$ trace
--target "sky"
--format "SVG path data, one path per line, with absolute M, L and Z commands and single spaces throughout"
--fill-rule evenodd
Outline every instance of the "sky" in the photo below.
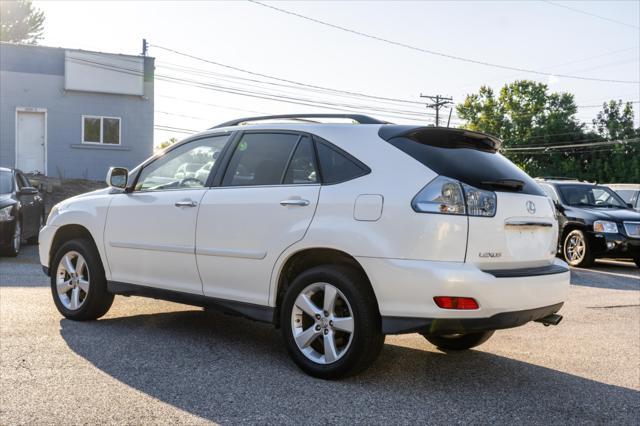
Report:
M 550 76 L 502 69 L 456 60 L 354 34 L 245 1 L 224 2 L 124 1 L 33 1 L 46 15 L 43 45 L 140 55 L 143 37 L 151 44 L 148 54 L 156 58 L 155 105 L 155 126 L 154 141 L 156 145 L 171 137 L 184 138 L 191 131 L 199 131 L 233 118 L 267 114 L 359 111 L 397 123 L 434 123 L 433 110 L 428 110 L 420 94 L 449 96 L 457 103 L 484 84 L 497 90 L 508 82 L 525 78 L 547 83 L 551 91 L 573 93 L 580 107 L 576 118 L 589 124 L 604 100 L 640 101 L 640 84 L 593 81 L 557 76 L 572 75 L 597 79 L 640 81 L 640 1 L 450 1 L 394 2 L 382 1 L 270 2 L 266 4 L 329 23 L 421 49 L 469 59 L 554 74 Z M 368 95 L 378 98 L 323 91 L 281 80 Z M 640 104 L 634 103 L 636 126 L 640 121 Z M 173 53 L 161 47 L 192 55 L 204 61 Z M 181 83 L 162 80 L 159 76 L 177 78 Z M 272 100 L 274 96 L 285 99 L 296 104 Z M 452 125 L 460 123 L 453 110 Z M 448 109 L 440 113 L 447 119 Z

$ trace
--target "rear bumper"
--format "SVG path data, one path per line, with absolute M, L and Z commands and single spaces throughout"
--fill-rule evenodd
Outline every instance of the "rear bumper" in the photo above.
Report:
M 382 330 L 383 334 L 398 334 L 418 332 L 423 334 L 432 335 L 457 334 L 503 329 L 517 327 L 542 318 L 555 313 L 559 311 L 563 304 L 562 302 L 554 305 L 528 310 L 500 313 L 487 318 L 446 319 L 428 318 L 386 317 L 382 317 Z
M 493 325 L 491 318 L 500 314 L 515 313 L 518 318 L 529 315 L 521 312 L 556 307 L 560 307 L 567 297 L 569 288 L 570 274 L 566 264 L 561 259 L 554 259 L 553 268 L 543 268 L 545 273 L 552 269 L 556 272 L 541 274 L 534 269 L 527 275 L 503 276 L 499 277 L 491 274 L 501 275 L 494 271 L 482 271 L 472 264 L 468 263 L 372 258 L 358 258 L 369 278 L 377 299 L 380 313 L 382 317 L 417 319 L 422 322 L 410 325 L 409 329 L 417 330 L 424 326 L 429 326 L 436 320 L 464 321 L 470 319 L 476 320 L 480 319 Z M 479 309 L 471 310 L 443 309 L 437 306 L 432 298 L 437 296 L 470 297 L 478 301 Z M 536 319 L 532 317 L 523 322 L 513 321 L 511 327 Z M 551 312 L 544 311 L 544 316 L 554 313 L 553 309 L 547 309 Z M 395 332 L 405 328 L 394 326 Z

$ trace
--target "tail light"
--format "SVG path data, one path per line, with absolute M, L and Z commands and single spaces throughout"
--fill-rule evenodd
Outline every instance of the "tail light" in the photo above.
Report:
M 496 196 L 494 192 L 479 189 L 444 176 L 439 176 L 422 189 L 414 198 L 412 202 L 413 209 L 418 212 L 462 215 L 491 217 L 495 215 L 496 211 Z

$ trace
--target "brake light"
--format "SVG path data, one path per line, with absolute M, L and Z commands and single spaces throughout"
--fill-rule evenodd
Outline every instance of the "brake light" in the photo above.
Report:
M 444 176 L 439 176 L 421 190 L 412 201 L 412 206 L 414 210 L 418 212 L 476 216 L 493 217 L 496 212 L 496 194 L 493 192 L 479 189 Z
M 475 310 L 479 308 L 478 304 L 475 299 L 466 297 L 437 296 L 434 300 L 437 306 L 443 309 Z

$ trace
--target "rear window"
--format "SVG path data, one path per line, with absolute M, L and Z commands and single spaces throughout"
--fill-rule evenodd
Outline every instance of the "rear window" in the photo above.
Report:
M 526 194 L 542 196 L 546 195 L 535 181 L 513 163 L 500 154 L 490 149 L 482 149 L 482 147 L 473 147 L 472 140 L 467 144 L 457 144 L 448 146 L 435 138 L 422 137 L 418 140 L 402 136 L 389 139 L 388 142 L 440 175 L 456 179 L 469 185 L 486 190 L 509 192 L 517 191 Z M 513 189 L 488 183 L 501 181 L 519 181 L 523 183 L 521 189 Z
M 348 154 L 340 150 L 336 147 L 331 147 L 324 143 L 318 140 L 316 145 L 322 178 L 324 184 L 332 184 L 344 182 L 367 174 L 371 171 L 369 168 Z

